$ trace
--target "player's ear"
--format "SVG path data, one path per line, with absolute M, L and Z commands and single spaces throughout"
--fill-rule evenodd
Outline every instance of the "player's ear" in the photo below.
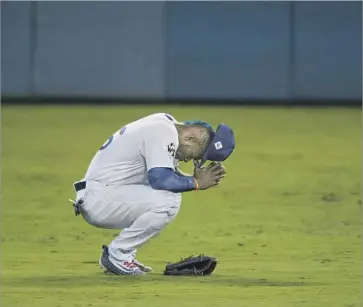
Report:
M 187 135 L 189 136 L 186 136 L 186 141 L 194 141 L 196 139 L 195 136 L 191 135 Z

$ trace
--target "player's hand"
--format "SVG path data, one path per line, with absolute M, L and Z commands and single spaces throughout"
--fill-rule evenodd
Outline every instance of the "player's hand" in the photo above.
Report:
M 221 162 L 211 162 L 207 167 L 207 168 L 211 168 L 215 166 L 216 165 L 218 165 L 221 170 L 221 179 L 217 182 L 220 183 L 220 180 L 225 177 L 226 173 L 226 169 L 225 166 L 223 166 Z
M 198 184 L 198 189 L 203 190 L 205 190 L 220 183 L 220 180 L 225 176 L 226 172 L 226 171 L 223 165 L 219 162 L 213 162 L 206 167 L 204 167 L 200 168 L 198 165 L 198 161 L 193 161 L 195 169 L 194 170 L 194 178 L 197 180 Z

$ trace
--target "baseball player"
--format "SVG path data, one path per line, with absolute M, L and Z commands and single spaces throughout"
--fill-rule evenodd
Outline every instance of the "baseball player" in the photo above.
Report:
M 142 118 L 126 125 L 112 135 L 100 148 L 93 158 L 83 179 L 73 184 L 76 194 L 76 199 L 72 200 L 76 215 L 81 214 L 86 221 L 92 226 L 108 229 L 121 229 L 120 233 L 108 246 L 104 246 L 99 262 L 101 267 L 104 271 L 120 275 L 142 275 L 153 270 L 136 260 L 136 252 L 139 247 L 158 234 L 169 223 L 177 216 L 181 202 L 181 193 L 196 190 L 205 190 L 218 184 L 225 175 L 225 170 L 220 161 L 227 159 L 234 150 L 235 142 L 232 130 L 226 125 L 220 124 L 215 132 L 209 123 L 198 121 L 192 121 L 180 123 L 171 115 L 164 113 L 157 113 Z M 195 168 L 193 176 L 184 174 L 178 168 L 178 161 L 188 162 L 192 160 Z M 214 161 L 210 165 L 203 167 L 207 160 Z

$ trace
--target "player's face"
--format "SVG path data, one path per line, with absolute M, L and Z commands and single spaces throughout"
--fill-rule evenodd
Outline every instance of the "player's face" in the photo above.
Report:
M 180 161 L 188 162 L 192 160 L 198 160 L 202 159 L 204 148 L 201 148 L 199 144 L 194 137 L 186 137 L 186 139 L 182 142 L 180 142 L 178 149 L 176 153 L 176 158 Z

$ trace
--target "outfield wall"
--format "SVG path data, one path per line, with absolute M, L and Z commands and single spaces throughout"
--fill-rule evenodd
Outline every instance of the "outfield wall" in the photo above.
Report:
M 281 101 L 294 99 L 361 100 L 362 69 L 361 2 L 134 2 L 12 2 L 1 2 L 1 33 L 2 97 L 98 97 L 103 98 L 171 100 L 195 99 L 238 100 L 276 100 Z

